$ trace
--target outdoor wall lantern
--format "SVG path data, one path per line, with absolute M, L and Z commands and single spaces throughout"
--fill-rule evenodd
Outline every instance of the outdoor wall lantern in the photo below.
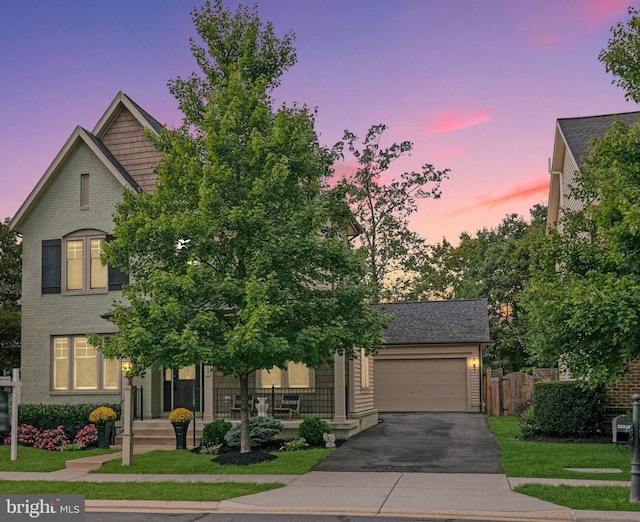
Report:
M 473 357 L 470 361 L 471 366 L 474 371 L 477 369 L 478 363 L 478 359 L 475 357 Z
M 131 386 L 131 380 L 133 376 L 133 367 L 134 365 L 132 360 L 130 357 L 126 357 L 121 360 L 121 369 L 123 374 L 127 380 L 127 386 Z

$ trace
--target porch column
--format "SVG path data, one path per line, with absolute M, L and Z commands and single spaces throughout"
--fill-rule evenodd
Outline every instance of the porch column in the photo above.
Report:
M 336 354 L 334 356 L 334 422 L 346 422 L 346 405 L 345 388 L 346 384 L 345 377 L 345 356 Z

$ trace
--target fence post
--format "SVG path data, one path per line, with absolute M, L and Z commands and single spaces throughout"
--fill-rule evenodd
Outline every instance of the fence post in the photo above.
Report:
M 639 436 L 640 410 L 640 394 L 635 394 L 632 396 L 633 404 L 632 429 L 633 441 L 633 448 L 631 470 L 631 483 L 630 502 L 640 502 L 640 448 Z

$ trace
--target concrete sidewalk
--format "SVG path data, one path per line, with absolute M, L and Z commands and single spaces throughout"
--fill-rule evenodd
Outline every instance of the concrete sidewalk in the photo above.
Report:
M 528 482 L 551 483 L 568 483 L 574 485 L 596 485 L 591 481 L 574 481 L 543 479 L 508 479 L 504 474 L 476 474 L 341 472 L 311 472 L 304 475 L 243 475 L 201 474 L 197 475 L 175 474 L 110 474 L 90 473 L 80 470 L 63 470 L 49 473 L 0 472 L 0 480 L 39 480 L 81 482 L 235 482 L 284 483 L 285 487 L 270 491 L 219 502 L 110 501 L 104 500 L 86 500 L 86 511 L 94 512 L 233 513 L 313 514 L 367 516 L 479 519 L 526 522 L 530 521 L 585 522 L 634 521 L 639 519 L 639 512 L 602 512 L 576 511 L 513 492 L 510 487 Z M 630 485 L 627 481 L 619 483 L 605 482 L 609 485 Z

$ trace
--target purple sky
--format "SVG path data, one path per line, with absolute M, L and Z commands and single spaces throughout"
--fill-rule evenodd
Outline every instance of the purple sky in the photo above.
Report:
M 372 124 L 387 124 L 386 142 L 411 140 L 415 151 L 397 169 L 412 170 L 430 162 L 437 169 L 451 168 L 450 179 L 444 183 L 442 200 L 423 202 L 412 226 L 433 243 L 445 236 L 454 243 L 460 232 L 496 226 L 506 214 L 515 212 L 527 217 L 530 206 L 547 201 L 547 162 L 552 153 L 555 118 L 639 110 L 636 104 L 625 102 L 623 91 L 615 86 L 596 57 L 609 38 L 611 25 L 627 18 L 627 5 L 639 6 L 640 0 L 321 0 L 262 0 L 258 8 L 262 21 L 271 21 L 279 35 L 294 30 L 299 61 L 285 76 L 275 99 L 319 107 L 318 127 L 323 145 L 333 145 L 347 128 L 362 137 Z M 161 122 L 176 126 L 181 117 L 166 86 L 167 80 L 196 70 L 187 39 L 194 33 L 189 15 L 193 2 L 162 0 L 90 2 L 83 0 L 4 0 L 0 5 L 0 219 L 14 215 L 78 123 L 90 131 L 118 91 L 122 90 Z M 354 170 L 355 164 L 340 164 L 338 172 Z M 225 4 L 233 8 L 238 2 L 228 0 Z

